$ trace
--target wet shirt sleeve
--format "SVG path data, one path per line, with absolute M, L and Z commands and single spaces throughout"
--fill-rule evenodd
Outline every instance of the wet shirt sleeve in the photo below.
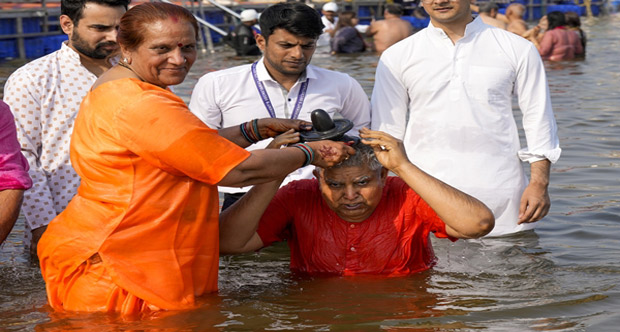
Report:
M 290 237 L 290 224 L 293 222 L 294 216 L 292 209 L 297 204 L 290 199 L 295 197 L 294 182 L 279 189 L 269 205 L 260 220 L 257 232 L 263 242 L 264 247 L 268 247 L 275 242 L 283 241 Z
M 431 207 L 414 191 L 403 181 L 401 185 L 404 185 L 402 190 L 407 192 L 407 196 L 406 203 L 411 210 L 415 211 L 415 215 L 423 222 L 427 234 L 432 232 L 438 238 L 448 238 L 453 242 L 458 240 L 458 238 L 452 237 L 447 234 L 445 224 Z

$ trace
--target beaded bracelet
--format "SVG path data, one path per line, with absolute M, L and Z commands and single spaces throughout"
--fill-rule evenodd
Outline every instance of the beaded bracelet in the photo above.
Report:
M 252 119 L 252 128 L 253 126 L 255 136 L 259 141 L 264 139 L 260 134 L 260 132 L 258 126 L 258 119 L 254 119 L 253 121 Z
M 290 146 L 298 148 L 303 151 L 306 157 L 306 159 L 302 167 L 304 167 L 310 165 L 314 160 L 314 152 L 312 148 L 308 145 L 304 143 L 298 143 Z

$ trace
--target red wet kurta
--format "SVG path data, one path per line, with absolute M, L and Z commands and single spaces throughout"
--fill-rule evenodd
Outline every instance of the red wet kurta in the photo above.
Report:
M 304 273 L 326 273 L 344 275 L 367 274 L 379 274 L 398 275 L 414 273 L 428 269 L 434 265 L 436 260 L 429 238 L 431 231 L 436 237 L 457 240 L 446 235 L 445 225 L 428 204 L 424 201 L 400 178 L 388 177 L 378 206 L 369 218 L 359 223 L 348 222 L 342 219 L 324 202 L 316 179 L 295 181 L 280 189 L 272 201 L 262 217 L 257 231 L 265 246 L 277 241 L 287 240 L 291 251 L 291 270 Z
M 217 290 L 218 250 L 218 196 L 216 184 L 233 168 L 249 156 L 248 152 L 220 136 L 189 112 L 184 102 L 170 91 L 132 79 L 122 79 L 103 84 L 90 92 L 84 100 L 77 116 L 71 143 L 71 162 L 82 180 L 78 192 L 65 211 L 53 220 L 39 243 L 38 252 L 50 304 L 53 308 L 77 311 L 119 311 L 126 314 L 151 309 L 184 309 L 194 305 L 196 296 Z

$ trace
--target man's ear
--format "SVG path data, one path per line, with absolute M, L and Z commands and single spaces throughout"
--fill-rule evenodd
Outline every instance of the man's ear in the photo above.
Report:
M 267 40 L 265 38 L 262 34 L 257 34 L 255 37 L 256 43 L 260 50 L 264 52 L 264 51 L 266 47 Z
M 315 167 L 315 169 L 313 171 L 313 175 L 318 179 L 320 179 L 320 169 L 319 167 Z
M 383 167 L 381 169 L 381 175 L 380 175 L 382 183 L 383 181 L 384 183 L 387 177 L 389 172 L 387 168 Z
M 60 26 L 64 33 L 67 34 L 70 38 L 68 39 L 71 39 L 72 33 L 73 35 L 73 30 L 75 26 L 73 22 L 69 16 L 65 15 L 60 15 L 59 20 Z

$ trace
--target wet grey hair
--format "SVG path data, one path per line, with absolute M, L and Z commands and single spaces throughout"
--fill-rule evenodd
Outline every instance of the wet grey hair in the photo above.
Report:
M 369 169 L 373 171 L 377 171 L 383 168 L 382 164 L 378 161 L 376 157 L 373 149 L 371 146 L 364 144 L 359 140 L 351 146 L 357 151 L 354 155 L 352 155 L 346 160 L 332 167 L 332 168 L 351 167 L 356 167 L 366 165 Z

